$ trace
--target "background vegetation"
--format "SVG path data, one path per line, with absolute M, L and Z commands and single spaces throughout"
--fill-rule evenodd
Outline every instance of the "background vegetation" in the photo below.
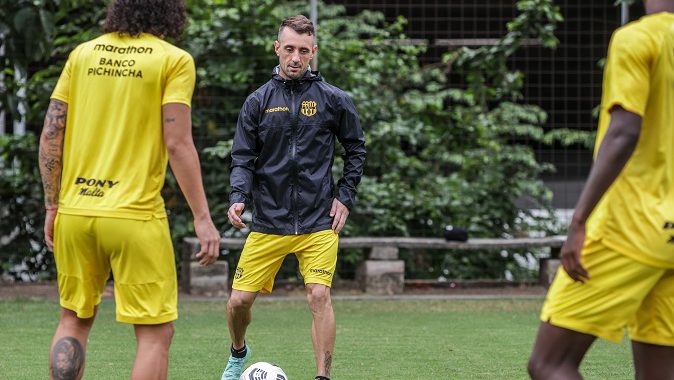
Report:
M 520 15 L 509 24 L 499 44 L 475 49 L 464 48 L 447 54 L 439 64 L 421 67 L 418 58 L 424 47 L 405 44 L 405 21 L 402 17 L 389 24 L 381 13 L 367 11 L 347 18 L 343 6 L 319 4 L 319 68 L 326 80 L 348 91 L 357 105 L 366 134 L 368 157 L 357 204 L 343 234 L 353 236 L 440 236 L 445 224 L 467 227 L 472 237 L 508 237 L 557 231 L 550 207 L 551 194 L 540 179 L 541 172 L 555 169 L 535 159 L 531 145 L 538 142 L 576 142 L 577 132 L 555 131 L 546 135 L 542 127 L 547 114 L 536 105 L 522 104 L 523 74 L 508 68 L 509 58 L 525 39 L 537 39 L 548 48 L 556 47 L 555 27 L 563 18 L 552 0 L 521 0 L 516 3 Z M 69 51 L 82 41 L 98 36 L 107 1 L 49 0 L 0 0 L 0 32 L 3 36 L 3 87 L 0 105 L 12 120 L 26 118 L 29 132 L 25 137 L 0 136 L 0 237 L 0 264 L 6 273 L 48 276 L 54 271 L 50 256 L 42 245 L 42 195 L 36 163 L 36 139 L 48 98 Z M 296 13 L 308 14 L 308 3 L 273 0 L 188 0 L 190 23 L 183 38 L 173 42 L 190 52 L 196 60 L 198 80 L 194 104 L 194 134 L 200 151 L 205 183 L 215 222 L 226 236 L 242 235 L 227 223 L 229 154 L 238 111 L 246 96 L 269 78 L 277 62 L 271 46 L 281 18 Z M 519 278 L 529 278 L 533 273 L 517 264 L 528 258 L 513 252 L 464 255 L 460 252 L 433 256 L 420 267 L 411 259 L 406 268 L 419 276 L 463 278 L 503 278 L 508 270 Z M 164 192 L 175 242 L 193 233 L 190 213 L 170 173 Z M 349 252 L 340 257 L 346 269 L 360 259 L 361 252 Z M 342 162 L 338 157 L 333 171 L 339 177 Z

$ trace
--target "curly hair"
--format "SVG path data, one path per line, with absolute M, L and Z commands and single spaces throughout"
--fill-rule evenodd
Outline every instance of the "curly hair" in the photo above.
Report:
M 187 18 L 184 0 L 114 0 L 109 7 L 103 29 L 105 33 L 115 32 L 127 34 L 135 36 L 141 33 L 149 33 L 159 37 L 172 37 L 176 38 L 180 36 L 184 30 Z

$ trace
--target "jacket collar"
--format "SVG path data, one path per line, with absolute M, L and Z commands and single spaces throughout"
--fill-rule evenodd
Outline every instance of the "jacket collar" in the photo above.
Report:
M 297 80 L 288 80 L 281 77 L 279 73 L 280 67 L 277 65 L 272 72 L 272 78 L 276 81 L 282 83 L 286 87 L 298 87 L 303 85 L 309 82 L 318 81 L 323 81 L 319 71 L 312 71 L 310 66 L 301 78 Z

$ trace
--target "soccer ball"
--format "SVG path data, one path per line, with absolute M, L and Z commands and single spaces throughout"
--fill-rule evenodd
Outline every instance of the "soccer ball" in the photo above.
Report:
M 281 368 L 273 364 L 265 362 L 257 362 L 248 367 L 243 373 L 240 377 L 240 380 L 288 380 L 288 378 Z

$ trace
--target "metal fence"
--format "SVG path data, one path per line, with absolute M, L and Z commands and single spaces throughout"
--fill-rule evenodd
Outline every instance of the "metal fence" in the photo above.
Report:
M 556 32 L 560 42 L 556 50 L 551 51 L 533 42 L 524 46 L 512 60 L 512 66 L 525 74 L 524 102 L 541 106 L 549 115 L 545 129 L 568 128 L 595 131 L 597 121 L 591 112 L 600 103 L 602 70 L 598 63 L 605 56 L 611 34 L 621 23 L 621 8 L 610 1 L 561 0 L 556 2 L 565 18 Z M 346 5 L 348 15 L 365 10 L 377 10 L 383 12 L 390 21 L 401 15 L 409 21 L 406 33 L 409 38 L 420 43 L 427 43 L 429 47 L 422 61 L 427 64 L 437 62 L 447 51 L 463 46 L 478 46 L 491 44 L 505 33 L 507 23 L 516 16 L 515 1 L 473 0 L 405 0 L 393 1 L 371 0 L 326 0 L 330 3 Z M 540 160 L 553 163 L 557 168 L 556 172 L 547 174 L 544 179 L 554 192 L 554 206 L 561 208 L 573 208 L 591 163 L 591 151 L 581 146 L 568 147 L 535 145 L 536 153 Z M 630 7 L 629 14 L 632 21 L 644 14 L 641 4 Z

